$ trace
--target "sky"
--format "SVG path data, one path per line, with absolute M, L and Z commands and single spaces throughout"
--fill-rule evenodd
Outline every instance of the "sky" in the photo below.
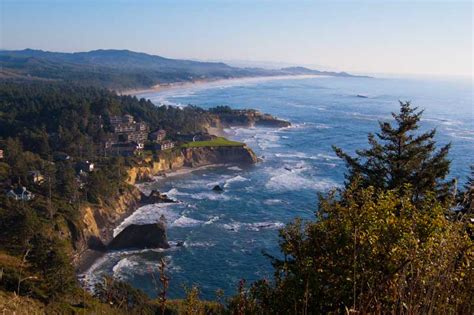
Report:
M 93 0 L 1 0 L 0 48 L 8 50 L 30 48 L 54 51 L 71 52 L 101 49 L 126 49 L 160 55 L 167 57 L 206 60 L 234 60 L 261 61 L 299 65 L 317 65 L 326 69 L 350 71 L 357 73 L 381 73 L 473 76 L 473 2 L 414 0 L 385 1 L 381 0 L 326 1 L 202 0 Z

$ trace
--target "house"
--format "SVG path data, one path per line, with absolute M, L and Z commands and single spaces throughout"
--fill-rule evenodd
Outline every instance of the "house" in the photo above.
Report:
M 125 114 L 127 115 L 121 116 L 111 116 L 109 117 L 109 121 L 111 125 L 115 125 L 121 123 L 125 123 L 125 124 L 134 122 L 134 117 L 131 115 Z
M 0 159 L 3 159 L 4 157 L 4 151 L 0 149 Z
M 15 199 L 13 200 L 24 201 L 29 201 L 33 199 L 34 198 L 34 194 L 33 194 L 24 187 L 16 187 L 18 188 L 7 190 L 6 196 Z
M 157 144 L 156 148 L 159 150 L 165 150 L 174 148 L 175 144 L 175 143 L 169 140 L 164 140 Z
M 138 131 L 144 132 L 148 132 L 149 130 L 148 124 L 144 122 L 137 122 L 139 123 L 135 123 L 135 128 L 136 126 L 135 130 Z
M 143 144 L 141 142 L 140 144 L 135 142 L 129 142 L 125 143 L 117 143 L 112 145 L 111 150 L 112 155 L 118 156 L 129 157 L 133 156 L 139 153 L 143 148 Z
M 114 134 L 114 138 L 116 139 L 115 143 L 122 142 L 145 142 L 148 137 L 149 127 L 147 123 L 143 122 L 135 122 L 133 116 L 129 115 L 125 115 L 123 116 L 112 116 L 109 118 L 112 126 L 112 130 Z
M 120 142 L 133 142 L 142 143 L 146 141 L 148 137 L 148 133 L 147 132 L 139 131 L 134 131 L 127 133 L 123 133 L 119 134 L 118 138 Z
M 92 163 L 89 161 L 81 161 L 83 162 L 78 162 L 76 165 L 76 172 L 80 174 L 86 174 L 92 172 L 94 169 L 94 163 Z
M 149 140 L 156 142 L 158 142 L 163 141 L 166 137 L 166 131 L 162 129 L 159 129 L 149 134 Z
M 113 125 L 113 127 L 112 128 L 114 133 L 125 133 L 134 132 L 136 129 L 136 127 L 134 123 L 120 123 Z
M 33 171 L 28 172 L 28 176 L 27 176 L 30 181 L 36 184 L 40 184 L 44 182 L 44 177 L 39 170 L 35 170 Z

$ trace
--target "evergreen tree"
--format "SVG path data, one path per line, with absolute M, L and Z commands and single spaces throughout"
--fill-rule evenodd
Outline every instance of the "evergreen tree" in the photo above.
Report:
M 461 206 L 462 204 L 462 211 L 471 215 L 473 215 L 474 209 L 474 165 L 471 165 L 470 170 L 471 168 L 471 172 L 470 176 L 468 176 L 466 184 L 464 186 L 464 191 L 462 195 Z
M 395 126 L 388 122 L 379 122 L 380 132 L 375 135 L 371 133 L 367 138 L 371 148 L 356 151 L 357 157 L 352 157 L 337 147 L 333 147 L 337 155 L 345 161 L 350 173 L 347 176 L 349 184 L 357 176 L 361 176 L 361 184 L 365 187 L 373 186 L 377 188 L 390 189 L 402 188 L 404 184 L 411 184 L 415 198 L 427 191 L 434 190 L 441 194 L 445 193 L 449 185 L 441 181 L 448 175 L 450 162 L 447 158 L 450 147 L 449 143 L 437 151 L 434 139 L 436 130 L 434 129 L 419 135 L 415 134 L 423 112 L 411 106 L 410 102 L 400 102 L 400 113 L 391 113 L 395 121 Z

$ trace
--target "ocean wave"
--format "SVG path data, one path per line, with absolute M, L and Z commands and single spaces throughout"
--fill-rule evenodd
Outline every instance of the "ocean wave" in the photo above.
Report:
M 175 227 L 191 227 L 203 224 L 206 222 L 199 220 L 187 217 L 184 215 L 182 215 L 171 224 L 170 226 Z
M 156 261 L 147 259 L 137 255 L 129 255 L 119 260 L 112 268 L 112 274 L 114 278 L 122 280 L 128 280 L 132 277 L 136 275 L 144 276 L 145 275 L 157 274 L 158 272 L 159 263 Z M 162 257 L 165 263 L 166 267 L 166 272 L 171 273 L 183 271 L 181 267 L 176 265 L 173 260 L 171 256 L 167 255 L 167 256 Z
M 322 190 L 325 191 L 337 187 L 339 185 L 330 179 L 324 178 L 319 178 L 311 174 L 306 174 L 310 168 L 303 162 L 298 162 L 294 168 L 286 166 L 282 168 L 268 168 L 267 172 L 271 177 L 265 185 L 266 189 L 281 191 L 308 189 Z
M 140 266 L 139 262 L 131 258 L 127 257 L 120 259 L 112 268 L 113 276 L 116 278 L 124 280 L 126 274 L 127 276 L 130 269 L 139 269 L 135 267 Z
M 424 121 L 427 121 L 441 124 L 447 126 L 462 126 L 464 123 L 462 121 L 458 120 L 447 119 L 437 118 L 423 118 Z
M 236 176 L 225 181 L 224 187 L 228 187 L 231 184 L 237 182 L 242 182 L 249 181 L 249 179 L 241 176 L 239 175 Z
M 292 152 L 290 153 L 276 153 L 275 156 L 281 158 L 299 159 L 316 160 L 321 160 L 325 161 L 334 160 L 339 160 L 339 159 L 336 155 L 332 155 L 325 153 L 319 153 L 315 155 L 308 155 L 307 153 L 301 152 Z
M 191 198 L 198 200 L 211 200 L 215 201 L 219 200 L 226 201 L 233 199 L 239 199 L 236 197 L 232 197 L 232 198 L 224 193 L 208 192 L 203 192 L 199 193 L 191 194 Z
M 227 224 L 222 224 L 222 227 L 227 230 L 237 232 L 241 230 L 254 231 L 266 230 L 279 229 L 285 226 L 284 223 L 280 222 L 275 222 L 267 221 L 251 223 L 245 223 L 239 222 L 233 221 L 235 222 L 225 223 Z
M 267 205 L 274 205 L 283 203 L 283 201 L 279 199 L 268 199 L 263 202 L 263 203 Z
M 184 247 L 202 247 L 206 248 L 215 246 L 216 244 L 215 242 L 207 241 L 185 241 L 184 243 Z
M 326 124 L 322 123 L 318 123 L 314 125 L 315 128 L 320 129 L 328 129 L 332 128 L 332 127 Z
M 459 130 L 455 131 L 452 131 L 447 134 L 450 136 L 450 137 L 460 139 L 473 141 L 474 139 L 474 131 L 466 130 Z
M 232 166 L 227 168 L 228 170 L 237 171 L 242 171 L 242 169 L 240 167 L 236 166 Z
M 327 161 L 334 160 L 340 160 L 335 154 L 333 155 L 328 154 L 324 153 L 318 153 L 317 156 L 317 158 Z
M 177 188 L 172 188 L 168 192 L 164 193 L 170 198 L 174 200 L 177 200 L 177 197 L 180 196 L 188 196 L 191 194 L 179 191 Z
M 220 217 L 218 216 L 215 216 L 211 217 L 208 221 L 204 222 L 204 225 L 207 225 L 212 224 L 220 219 Z

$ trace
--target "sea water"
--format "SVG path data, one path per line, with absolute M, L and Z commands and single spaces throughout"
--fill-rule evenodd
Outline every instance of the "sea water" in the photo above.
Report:
M 449 158 L 452 160 L 450 178 L 457 178 L 462 184 L 469 172 L 469 165 L 474 164 L 474 127 L 472 81 L 371 78 L 340 78 L 322 77 L 301 79 L 241 81 L 140 95 L 152 100 L 156 104 L 169 104 L 179 106 L 192 104 L 207 108 L 219 105 L 228 105 L 234 108 L 254 108 L 290 121 L 293 127 L 280 129 L 258 128 L 231 128 L 226 130 L 230 138 L 247 143 L 263 161 L 253 166 L 229 165 L 199 169 L 192 172 L 171 174 L 165 178 L 157 178 L 155 182 L 139 185 L 145 193 L 155 188 L 180 202 L 173 204 L 148 205 L 139 209 L 116 229 L 116 234 L 128 224 L 157 222 L 163 214 L 167 220 L 169 241 L 174 245 L 184 241 L 184 246 L 173 246 L 168 250 L 115 251 L 109 253 L 95 264 L 84 276 L 92 284 L 106 274 L 129 282 L 152 296 L 158 293 L 151 273 L 156 274 L 159 260 L 164 259 L 167 266 L 166 272 L 170 278 L 169 296 L 173 298 L 184 296 L 184 286 L 198 285 L 203 298 L 214 299 L 216 289 L 223 289 L 226 295 L 234 294 L 240 278 L 250 282 L 264 278 L 271 278 L 273 270 L 269 259 L 263 253 L 279 256 L 278 231 L 295 218 L 312 219 L 317 208 L 318 193 L 324 193 L 344 183 L 345 166 L 334 154 L 331 146 L 335 145 L 350 153 L 367 146 L 367 133 L 378 131 L 378 121 L 391 121 L 391 112 L 399 110 L 399 101 L 411 101 L 413 105 L 425 110 L 421 124 L 420 132 L 435 128 L 438 147 L 452 142 Z M 211 190 L 217 183 L 224 188 L 224 193 L 216 193 Z

